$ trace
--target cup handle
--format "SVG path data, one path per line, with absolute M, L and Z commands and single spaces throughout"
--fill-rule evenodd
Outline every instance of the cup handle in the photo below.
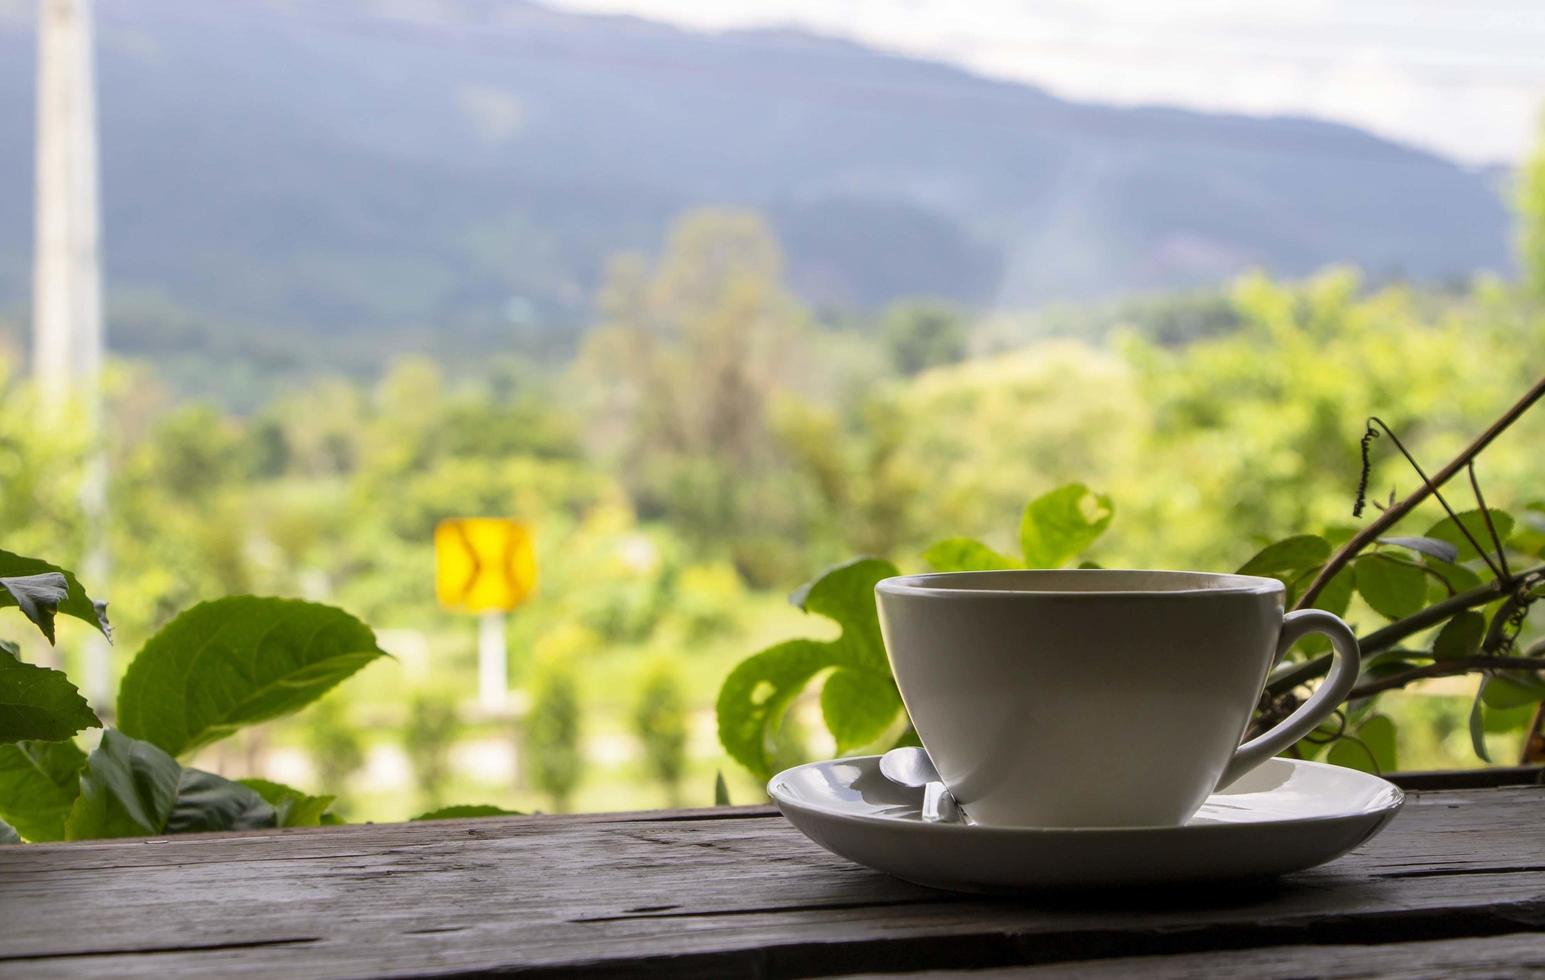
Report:
M 1308 700 L 1275 727 L 1240 746 L 1224 770 L 1217 784 L 1220 789 L 1310 733 L 1343 702 L 1354 686 L 1359 672 L 1360 660 L 1358 644 L 1354 633 L 1338 616 L 1322 610 L 1308 609 L 1288 613 L 1284 618 L 1274 663 L 1279 662 L 1293 644 L 1307 634 L 1322 633 L 1330 639 L 1333 651 L 1333 663 L 1328 675 Z

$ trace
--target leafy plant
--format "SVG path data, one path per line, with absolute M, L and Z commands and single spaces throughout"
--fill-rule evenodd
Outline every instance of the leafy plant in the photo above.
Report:
M 1362 676 L 1335 720 L 1294 748 L 1298 755 L 1313 756 L 1326 750 L 1334 763 L 1372 771 L 1396 767 L 1396 723 L 1377 709 L 1378 695 L 1427 678 L 1477 673 L 1482 677 L 1469 721 L 1474 751 L 1487 760 L 1488 717 L 1545 702 L 1545 640 L 1520 650 L 1527 614 L 1545 590 L 1545 501 L 1528 504 L 1521 517 L 1487 506 L 1475 472 L 1474 458 L 1545 394 L 1544 378 L 1449 463 L 1430 478 L 1389 427 L 1372 418 L 1362 441 L 1364 467 L 1353 515 L 1364 513 L 1372 442 L 1387 435 L 1422 481 L 1407 497 L 1375 505 L 1381 515 L 1353 533 L 1300 534 L 1269 543 L 1240 566 L 1238 572 L 1282 580 L 1289 609 L 1318 608 L 1346 616 L 1355 599 L 1383 625 L 1361 634 Z M 902 710 L 879 637 L 872 587 L 898 569 L 888 561 L 866 558 L 833 567 L 791 597 L 795 605 L 833 620 L 842 628 L 837 641 L 790 640 L 748 657 L 723 682 L 718 701 L 719 737 L 729 755 L 764 779 L 778 766 L 773 750 L 791 705 L 820 676 L 822 717 L 840 754 L 914 737 L 908 729 L 895 738 Z M 1010 557 L 973 538 L 945 538 L 925 550 L 921 558 L 937 572 L 1065 566 L 1081 556 L 1108 529 L 1115 512 L 1110 498 L 1070 483 L 1029 502 L 1019 523 L 1020 558 Z M 1270 676 L 1252 727 L 1264 731 L 1298 708 L 1307 686 L 1324 675 L 1332 661 L 1322 638 L 1310 638 L 1288 654 Z M 1416 533 L 1391 534 L 1429 496 L 1441 504 L 1446 516 Z M 1460 512 L 1451 507 L 1440 488 L 1460 472 L 1467 473 L 1476 507 Z M 1524 741 L 1538 740 L 1545 709 L 1541 709 Z
M 552 798 L 555 810 L 564 811 L 581 774 L 583 759 L 580 749 L 580 710 L 577 690 L 571 668 L 557 662 L 544 665 L 534 684 L 532 705 L 524 723 L 524 763 L 528 776 L 534 784 Z
M 521 815 L 520 811 L 513 811 L 490 805 L 453 805 L 434 810 L 411 818 L 413 822 L 441 820 Z
M 679 674 L 670 663 L 662 661 L 653 666 L 644 681 L 634 716 L 634 728 L 643 747 L 645 761 L 650 771 L 664 786 L 672 806 L 679 804 L 680 784 L 686 761 L 686 718 Z
M 418 784 L 420 795 L 432 810 L 440 805 L 444 787 L 450 775 L 449 751 L 461 726 L 454 703 L 442 696 L 422 694 L 413 699 L 409 707 L 408 722 L 403 732 L 403 743 Z
M 176 617 L 146 643 L 127 668 L 116 705 L 117 728 L 106 728 L 89 755 L 72 738 L 102 723 L 63 672 L 23 662 L 15 644 L 0 644 L 0 817 L 6 838 L 46 841 L 308 825 L 330 822 L 331 796 L 316 797 L 266 780 L 238 782 L 182 764 L 177 760 L 250 724 L 297 712 L 383 653 L 368 626 L 337 608 L 290 599 L 238 595 L 198 605 Z M 0 606 L 15 606 L 53 643 L 58 613 L 84 620 L 111 638 L 104 604 L 90 599 L 71 573 L 37 560 L 0 551 Z
M 788 709 L 816 676 L 825 674 L 821 695 L 822 716 L 842 753 L 878 740 L 896 720 L 902 704 L 887 664 L 872 595 L 875 583 L 898 572 L 890 562 L 874 559 L 859 559 L 831 569 L 789 598 L 792 604 L 833 621 L 842 629 L 838 638 L 828 641 L 797 639 L 775 645 L 741 662 L 724 681 L 718 697 L 717 712 L 720 741 L 732 757 L 756 774 L 770 776 L 775 768 L 780 734 Z
M 305 743 L 319 784 L 332 790 L 336 797 L 334 811 L 346 816 L 348 812 L 347 788 L 350 779 L 365 764 L 365 748 L 360 733 L 350 721 L 346 707 L 339 697 L 323 697 L 308 713 L 305 731 Z
M 242 727 L 291 713 L 308 704 L 376 658 L 384 656 L 368 626 L 339 609 L 298 600 L 247 596 L 236 596 L 199 604 L 175 618 L 145 644 L 124 675 L 118 698 L 118 726 L 127 733 L 152 742 L 171 754 L 183 755 L 226 736 Z

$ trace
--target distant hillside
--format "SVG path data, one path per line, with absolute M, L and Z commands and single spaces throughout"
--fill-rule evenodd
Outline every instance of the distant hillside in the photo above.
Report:
M 1486 175 L 1338 124 L 1074 104 L 1029 87 L 796 33 L 695 34 L 633 19 L 576 16 L 520 3 L 462 0 L 423 3 L 101 0 L 98 5 L 107 259 L 112 292 L 261 332 L 441 332 L 469 341 L 506 329 L 511 311 L 532 310 L 543 325 L 581 325 L 606 256 L 622 248 L 653 248 L 670 216 L 699 203 L 740 202 L 765 210 L 785 243 L 796 288 L 811 302 L 868 307 L 904 294 L 932 293 L 979 305 L 1026 305 L 1212 282 L 1254 264 L 1290 276 L 1343 260 L 1383 275 L 1441 278 L 1507 267 L 1508 217 Z M 31 153 L 33 57 L 32 26 L 0 20 L 0 141 L 12 150 L 0 154 L 0 311 L 25 305 L 29 272 Z

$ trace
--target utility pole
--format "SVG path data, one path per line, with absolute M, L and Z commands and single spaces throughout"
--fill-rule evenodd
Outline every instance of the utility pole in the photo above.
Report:
M 80 566 L 81 578 L 97 589 L 104 589 L 108 558 L 105 546 L 106 470 L 102 436 L 100 379 L 104 344 L 100 247 L 99 187 L 92 30 L 90 0 L 39 0 L 37 80 L 33 358 L 35 379 L 44 412 L 59 422 L 71 406 L 78 406 L 90 445 L 81 491 L 87 548 Z M 88 639 L 83 675 L 86 695 L 98 706 L 109 704 L 113 679 L 109 649 L 101 636 Z

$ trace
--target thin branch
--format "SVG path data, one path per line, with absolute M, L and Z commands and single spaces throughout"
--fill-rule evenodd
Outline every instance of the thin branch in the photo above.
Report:
M 1440 623 L 1457 613 L 1472 608 L 1486 605 L 1511 592 L 1520 584 L 1545 575 L 1545 564 L 1522 571 L 1505 582 L 1491 582 L 1432 605 L 1410 616 L 1396 621 L 1359 639 L 1360 651 L 1364 657 L 1392 647 L 1408 637 Z M 1267 694 L 1280 694 L 1324 675 L 1332 662 L 1332 657 L 1328 654 L 1304 662 L 1291 672 L 1283 674 L 1267 686 Z
M 1349 693 L 1347 700 L 1351 701 L 1365 698 L 1384 691 L 1405 686 L 1417 680 L 1448 676 L 1455 676 L 1482 670 L 1545 670 L 1545 658 L 1479 656 L 1438 661 L 1359 685 Z
M 1497 531 L 1479 484 L 1473 458 L 1467 465 L 1467 470 L 1472 489 L 1490 538 L 1496 548 L 1498 561 L 1501 567 L 1502 577 L 1506 577 L 1509 573 L 1505 545 Z
M 1506 411 L 1430 480 L 1425 482 L 1404 499 L 1384 511 L 1338 550 L 1322 568 L 1295 606 L 1299 609 L 1310 608 L 1327 583 L 1359 553 L 1407 514 L 1465 466 L 1545 395 L 1545 376 L 1542 376 L 1515 404 Z
M 1387 648 L 1424 629 L 1442 622 L 1457 612 L 1487 604 L 1516 590 L 1518 586 L 1545 575 L 1545 565 L 1540 565 L 1522 571 L 1506 580 L 1489 582 L 1427 607 L 1408 617 L 1392 622 L 1360 639 L 1360 650 L 1365 655 Z
M 1375 431 L 1372 426 L 1376 423 L 1388 436 L 1440 505 L 1454 523 L 1459 532 L 1485 562 L 1495 578 L 1503 578 L 1503 572 L 1491 559 L 1489 554 L 1462 521 L 1427 475 L 1414 456 L 1405 446 L 1390 426 L 1377 416 L 1371 416 L 1367 423 L 1369 431 Z M 1473 460 L 1468 466 L 1473 469 Z

